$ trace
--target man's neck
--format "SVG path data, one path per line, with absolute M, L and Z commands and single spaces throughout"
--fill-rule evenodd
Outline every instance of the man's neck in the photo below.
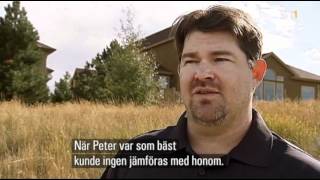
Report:
M 189 115 L 187 125 L 188 131 L 188 135 L 190 143 L 194 151 L 199 154 L 226 154 L 230 152 L 235 146 L 237 146 L 245 135 L 249 128 L 252 120 L 252 108 L 244 111 L 236 114 L 227 116 L 224 123 L 216 126 L 205 126 L 196 122 Z

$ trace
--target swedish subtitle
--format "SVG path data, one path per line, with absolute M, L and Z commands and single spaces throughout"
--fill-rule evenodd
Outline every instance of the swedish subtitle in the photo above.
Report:
M 116 140 L 80 139 L 72 139 L 72 168 L 103 168 L 108 167 L 112 168 L 123 167 L 131 168 L 138 167 L 183 167 L 206 166 L 225 166 L 221 157 L 217 155 L 203 156 L 199 157 L 194 155 L 177 156 L 178 142 L 174 140 L 149 140 L 129 142 L 126 140 Z

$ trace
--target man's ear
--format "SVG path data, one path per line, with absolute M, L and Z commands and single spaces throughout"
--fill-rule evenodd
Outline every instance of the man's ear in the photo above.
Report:
M 267 67 L 266 61 L 263 59 L 258 59 L 255 64 L 252 70 L 252 74 L 254 78 L 255 79 L 259 82 L 263 80 Z

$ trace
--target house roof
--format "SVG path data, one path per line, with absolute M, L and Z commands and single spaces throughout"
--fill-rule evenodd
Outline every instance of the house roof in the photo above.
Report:
M 144 38 L 143 42 L 142 42 L 145 48 L 145 49 L 149 49 L 157 45 L 159 45 L 168 41 L 173 40 L 173 36 L 171 34 L 170 36 L 171 27 L 169 27 L 162 30 L 150 35 Z
M 76 68 L 74 72 L 73 78 L 74 77 L 75 77 L 81 74 L 86 73 L 94 73 L 95 71 L 96 70 L 88 69 L 80 68 Z
M 292 74 L 292 76 L 296 76 L 296 74 L 292 69 L 287 66 L 288 65 L 284 63 L 275 53 L 271 52 L 267 53 L 262 54 L 262 58 L 266 60 L 270 57 L 272 56 L 275 60 Z
M 55 70 L 49 69 L 51 68 L 46 68 L 47 72 L 48 74 L 49 72 L 49 74 L 53 72 Z
M 293 79 L 299 80 L 314 81 L 319 81 L 320 83 L 320 76 L 306 71 L 295 67 L 284 63 L 275 53 L 271 52 L 263 54 L 263 58 L 271 57 L 269 56 L 275 57 L 276 60 L 282 65 L 290 72 L 293 74 Z
M 50 54 L 55 51 L 57 50 L 53 48 L 40 42 L 37 42 L 38 47 L 42 48 L 43 49 L 44 49 L 50 53 L 48 54 Z
M 46 51 L 50 54 L 55 51 L 57 50 L 53 48 L 40 42 L 37 42 L 37 46 L 40 48 L 44 49 Z M 49 74 L 53 72 L 55 70 L 49 69 L 51 68 L 46 68 L 47 73 L 49 73 Z
M 300 78 L 305 79 L 315 80 L 320 81 L 320 76 L 309 72 L 305 71 L 289 65 L 287 65 L 288 67 L 289 68 L 294 71 L 296 75 Z

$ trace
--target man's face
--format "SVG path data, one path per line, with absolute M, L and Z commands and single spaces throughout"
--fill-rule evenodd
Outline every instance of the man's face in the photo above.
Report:
M 247 62 L 246 55 L 239 47 L 235 38 L 230 34 L 226 32 L 207 32 L 193 31 L 186 37 L 182 54 L 180 66 L 180 81 L 181 95 L 189 115 L 191 115 L 195 121 L 204 125 L 215 125 L 223 123 L 226 117 L 239 114 L 242 110 L 247 109 L 251 102 L 254 84 L 252 74 Z

